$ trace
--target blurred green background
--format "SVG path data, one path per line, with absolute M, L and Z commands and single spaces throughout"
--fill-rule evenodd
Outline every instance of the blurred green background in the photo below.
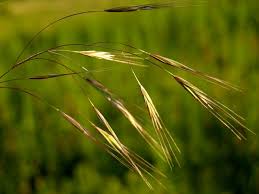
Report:
M 172 170 L 155 155 L 148 148 L 131 126 L 103 97 L 86 85 L 86 89 L 95 103 L 108 118 L 117 133 L 124 143 L 163 171 L 169 178 L 162 181 L 167 190 L 155 185 L 155 191 L 150 191 L 140 178 L 93 144 L 57 114 L 44 105 L 23 94 L 2 89 L 0 93 L 0 194 L 7 194 L 53 194 L 57 193 L 72 194 L 109 194 L 153 193 L 198 194 L 252 194 L 259 193 L 259 155 L 258 136 L 247 134 L 248 141 L 239 141 L 221 124 L 215 119 L 167 75 L 154 67 L 152 68 L 135 68 L 136 73 L 152 97 L 167 127 L 176 139 L 182 152 L 180 156 L 182 168 L 176 167 Z M 246 90 L 243 94 L 229 92 L 216 86 L 195 80 L 205 90 L 246 118 L 248 127 L 258 133 L 259 108 L 258 103 L 259 89 L 259 9 L 257 1 L 227 0 L 214 1 L 210 0 L 200 6 L 191 6 L 198 1 L 193 1 L 187 6 L 143 12 L 121 13 L 106 13 L 87 15 L 67 20 L 44 32 L 25 53 L 24 57 L 43 49 L 66 43 L 92 43 L 100 41 L 111 41 L 127 43 L 145 50 L 175 59 L 194 68 L 239 85 Z M 156 2 L 137 0 L 131 1 L 107 0 L 89 1 L 77 0 L 71 1 L 67 0 L 37 1 L 27 0 L 13 1 L 0 1 L 0 73 L 6 71 L 14 62 L 19 52 L 30 38 L 43 26 L 57 18 L 78 11 L 95 10 L 117 6 Z M 23 81 L 8 83 L 8 85 L 23 87 L 37 92 L 49 101 L 75 117 L 90 128 L 87 119 L 98 121 L 88 102 L 76 82 L 68 78 L 40 81 Z M 86 66 L 90 69 L 109 70 L 93 74 L 115 93 L 122 97 L 129 106 L 137 112 L 135 105 L 145 107 L 134 77 L 127 66 L 114 63 L 82 58 L 78 56 L 70 65 L 76 62 Z M 8 78 L 29 76 L 53 72 L 63 72 L 61 68 L 43 62 L 39 63 L 33 62 L 11 73 Z M 146 116 L 138 113 L 146 127 L 151 125 Z M 192 80 L 192 75 L 185 75 L 185 79 Z

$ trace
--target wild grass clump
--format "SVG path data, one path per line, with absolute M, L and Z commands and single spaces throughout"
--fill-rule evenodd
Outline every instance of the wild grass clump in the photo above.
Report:
M 175 1 L 171 3 L 161 4 L 153 4 L 111 8 L 103 10 L 78 12 L 58 19 L 50 23 L 43 28 L 31 39 L 18 56 L 15 63 L 5 72 L 0 77 L 0 88 L 13 90 L 29 95 L 48 106 L 59 114 L 69 123 L 81 132 L 87 138 L 127 167 L 135 172 L 140 176 L 150 189 L 154 188 L 149 181 L 149 177 L 160 183 L 159 177 L 164 177 L 166 176 L 143 158 L 125 146 L 116 133 L 116 127 L 112 126 L 102 113 L 88 94 L 85 94 L 86 100 L 92 106 L 93 110 L 100 122 L 101 126 L 89 120 L 89 126 L 85 127 L 75 118 L 70 115 L 33 92 L 20 87 L 7 85 L 7 83 L 15 81 L 28 80 L 32 81 L 54 79 L 67 76 L 82 80 L 83 84 L 88 85 L 96 89 L 117 111 L 121 113 L 145 141 L 171 168 L 176 164 L 180 166 L 178 158 L 181 151 L 175 140 L 165 125 L 158 111 L 152 98 L 141 82 L 134 70 L 140 67 L 144 68 L 147 67 L 158 68 L 164 72 L 165 76 L 169 76 L 188 92 L 197 101 L 234 134 L 239 140 L 246 139 L 245 131 L 254 132 L 245 126 L 244 120 L 241 116 L 188 81 L 174 73 L 175 69 L 184 71 L 223 88 L 240 92 L 241 89 L 227 82 L 209 75 L 178 62 L 158 54 L 154 54 L 127 44 L 111 42 L 99 42 L 91 44 L 80 43 L 61 45 L 31 54 L 30 56 L 21 59 L 25 51 L 40 34 L 57 23 L 75 16 L 86 14 L 129 12 L 151 10 L 174 6 L 175 7 L 189 5 L 187 1 Z M 94 77 L 89 70 L 84 67 L 79 66 L 80 70 L 76 70 L 75 65 L 71 61 L 67 63 L 62 62 L 59 58 L 65 58 L 70 59 L 72 54 L 78 57 L 87 57 L 96 59 L 109 61 L 129 67 L 129 74 L 135 77 L 136 82 L 139 87 L 139 92 L 145 106 L 151 122 L 153 126 L 153 130 L 145 128 L 135 115 L 128 109 L 128 105 L 117 95 L 112 92 L 109 88 Z M 35 75 L 27 77 L 16 77 L 6 80 L 3 79 L 11 72 L 20 67 L 28 64 L 28 62 L 37 60 L 38 62 L 43 61 L 60 66 L 66 70 L 66 73 L 54 73 L 42 75 Z M 94 129 L 97 134 L 90 131 Z

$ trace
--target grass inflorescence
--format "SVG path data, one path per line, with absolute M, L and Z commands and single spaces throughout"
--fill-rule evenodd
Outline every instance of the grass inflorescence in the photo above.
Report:
M 58 19 L 50 23 L 44 27 L 31 39 L 18 56 L 15 63 L 5 72 L 0 77 L 0 88 L 13 90 L 29 95 L 50 107 L 64 118 L 69 123 L 76 128 L 82 133 L 91 141 L 107 152 L 124 165 L 138 174 L 148 186 L 151 190 L 153 188 L 148 179 L 150 177 L 161 183 L 157 176 L 165 178 L 165 175 L 144 159 L 126 146 L 122 142 L 109 122 L 86 93 L 86 96 L 96 115 L 100 120 L 102 127 L 89 120 L 89 127 L 93 128 L 100 136 L 96 137 L 89 129 L 85 127 L 76 119 L 32 92 L 22 88 L 10 86 L 6 84 L 15 81 L 28 80 L 32 81 L 54 79 L 71 76 L 96 89 L 117 111 L 121 113 L 151 148 L 172 168 L 175 163 L 180 166 L 178 156 L 181 152 L 179 147 L 170 132 L 165 125 L 150 95 L 133 69 L 140 67 L 149 67 L 158 68 L 166 74 L 171 77 L 216 118 L 224 125 L 240 140 L 246 139 L 245 130 L 253 133 L 253 131 L 246 127 L 242 117 L 220 102 L 207 94 L 191 83 L 172 72 L 176 69 L 190 73 L 219 86 L 230 90 L 241 91 L 241 89 L 223 80 L 214 77 L 192 68 L 188 66 L 158 54 L 154 54 L 126 44 L 120 43 L 102 42 L 90 44 L 73 44 L 61 45 L 34 53 L 23 59 L 21 59 L 25 51 L 36 39 L 40 34 L 55 24 L 72 17 L 85 14 L 110 13 L 119 13 L 150 10 L 164 8 L 182 6 L 188 5 L 188 1 L 181 2 L 176 1 L 171 3 L 152 4 L 132 6 L 118 7 L 94 11 L 87 11 L 71 14 Z M 126 103 L 92 75 L 90 70 L 80 66 L 80 71 L 76 71 L 74 67 L 68 63 L 64 63 L 53 57 L 59 57 L 70 58 L 70 55 L 77 55 L 81 57 L 87 57 L 96 59 L 110 61 L 119 64 L 129 66 L 129 73 L 132 73 L 139 87 L 140 94 L 146 107 L 151 122 L 153 126 L 154 131 L 147 130 L 134 114 L 128 108 Z M 48 62 L 60 66 L 67 71 L 64 73 L 53 73 L 41 75 L 34 75 L 27 77 L 13 78 L 4 80 L 5 76 L 14 70 L 35 60 Z M 85 49 L 74 49 L 74 47 L 80 47 Z M 120 46 L 115 49 L 112 46 Z

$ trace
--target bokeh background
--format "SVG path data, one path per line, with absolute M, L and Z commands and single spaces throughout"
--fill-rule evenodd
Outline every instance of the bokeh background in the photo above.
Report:
M 136 73 L 152 97 L 167 127 L 176 139 L 182 151 L 180 157 L 182 168 L 176 167 L 172 170 L 152 152 L 122 116 L 100 95 L 85 84 L 86 89 L 95 103 L 106 116 L 124 143 L 159 168 L 167 175 L 169 179 L 161 180 L 168 190 L 164 190 L 155 184 L 156 190 L 151 192 L 139 177 L 125 168 L 106 153 L 94 145 L 68 123 L 45 105 L 35 101 L 30 97 L 19 93 L 1 89 L 0 96 L 0 194 L 54 194 L 58 193 L 71 194 L 112 194 L 152 193 L 247 194 L 259 193 L 259 155 L 258 136 L 247 134 L 248 141 L 239 141 L 221 124 L 215 119 L 167 75 L 156 68 L 151 68 L 135 68 Z M 209 0 L 205 3 L 189 2 L 187 6 L 143 12 L 99 14 L 85 15 L 62 22 L 42 34 L 25 53 L 24 57 L 37 51 L 61 44 L 70 43 L 90 43 L 102 41 L 111 41 L 128 43 L 136 47 L 174 59 L 190 66 L 241 86 L 245 90 L 242 94 L 227 91 L 210 84 L 193 79 L 191 75 L 184 75 L 186 79 L 194 81 L 206 91 L 246 118 L 246 124 L 258 134 L 259 108 L 258 104 L 259 94 L 259 23 L 258 4 L 257 0 L 241 1 L 223 0 L 213 1 Z M 156 2 L 137 0 L 132 1 L 106 0 L 90 1 L 76 0 L 72 1 L 64 0 L 42 1 L 24 0 L 14 1 L 0 1 L 0 73 L 6 71 L 14 62 L 17 56 L 26 43 L 40 28 L 56 18 L 78 11 L 95 10 L 117 6 Z M 87 100 L 75 81 L 69 77 L 42 81 L 20 81 L 6 84 L 30 89 L 77 118 L 92 130 L 87 122 L 88 118 L 97 122 L 96 117 Z M 78 57 L 68 64 L 80 63 L 90 69 L 105 70 L 93 74 L 114 92 L 123 98 L 142 120 L 145 126 L 150 126 L 146 115 L 138 111 L 135 105 L 145 108 L 136 82 L 128 66 Z M 45 62 L 33 62 L 11 73 L 6 78 L 20 77 L 55 72 L 63 72 L 62 69 Z M 202 6 L 191 6 L 198 3 Z

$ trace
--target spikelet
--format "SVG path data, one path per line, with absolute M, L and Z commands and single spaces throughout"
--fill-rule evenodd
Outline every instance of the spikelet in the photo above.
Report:
M 169 132 L 164 125 L 162 120 L 150 96 L 146 90 L 140 82 L 133 70 L 132 71 L 136 79 L 141 91 L 143 97 L 147 108 L 149 113 L 149 115 L 156 133 L 159 140 L 160 146 L 161 146 L 166 160 L 170 166 L 171 167 L 173 166 L 172 155 L 173 155 L 175 160 L 180 167 L 180 164 L 178 160 L 175 152 L 171 145 L 172 144 L 174 145 L 176 150 L 180 153 L 180 150 L 172 136 L 171 136 Z
M 245 126 L 242 122 L 244 119 L 239 115 L 224 105 L 214 99 L 210 97 L 204 92 L 189 82 L 177 76 L 173 76 L 176 81 L 187 91 L 204 107 L 214 116 L 229 129 L 230 129 L 233 134 L 239 139 L 246 139 L 246 138 L 240 129 L 244 129 L 254 134 L 256 134 L 254 132 Z

